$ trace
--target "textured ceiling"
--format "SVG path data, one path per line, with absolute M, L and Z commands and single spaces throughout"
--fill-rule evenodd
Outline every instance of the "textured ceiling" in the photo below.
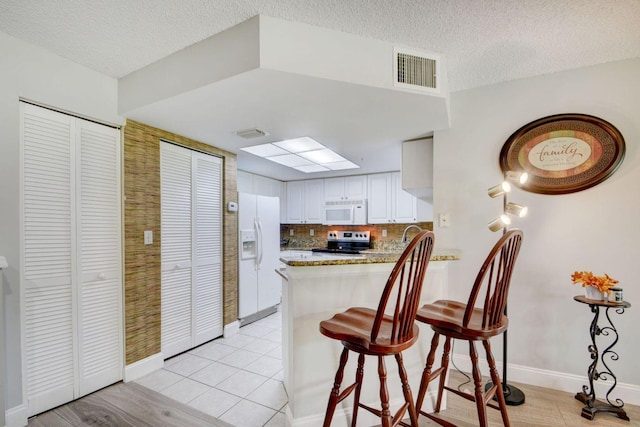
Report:
M 71 60 L 108 75 L 120 77 L 259 14 L 300 22 L 444 54 L 448 65 L 448 78 L 451 92 L 514 79 L 640 56 L 640 0 L 232 0 L 1 0 L 0 5 L 0 31 L 41 46 Z

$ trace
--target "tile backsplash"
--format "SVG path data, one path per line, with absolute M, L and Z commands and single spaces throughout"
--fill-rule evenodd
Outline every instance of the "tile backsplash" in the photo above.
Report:
M 412 224 L 376 224 L 352 226 L 330 226 L 319 224 L 280 224 L 281 246 L 282 249 L 304 249 L 321 248 L 327 246 L 327 235 L 330 230 L 343 231 L 343 230 L 364 231 L 370 231 L 371 235 L 371 244 L 373 249 L 394 251 L 402 249 L 404 246 L 401 242 L 401 238 L 405 228 Z M 421 222 L 414 224 L 425 230 L 433 230 L 433 222 Z M 407 234 L 408 239 L 413 238 L 417 231 L 416 229 L 411 229 Z M 383 237 L 383 230 L 386 231 L 386 237 Z M 293 235 L 290 234 L 293 229 Z M 313 230 L 313 236 L 310 234 Z

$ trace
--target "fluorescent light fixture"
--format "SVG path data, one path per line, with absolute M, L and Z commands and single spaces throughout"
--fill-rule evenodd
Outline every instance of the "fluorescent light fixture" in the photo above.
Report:
M 309 165 L 314 164 L 308 160 L 294 154 L 286 154 L 282 155 L 270 157 L 266 157 L 266 159 L 270 160 L 277 163 L 290 167 L 295 167 Z
M 325 148 L 325 149 L 303 152 L 299 153 L 300 156 L 305 158 L 315 163 L 321 164 L 337 162 L 345 160 L 344 158 L 336 153 L 329 149 Z
M 302 137 L 268 144 L 263 144 L 241 148 L 241 150 L 266 159 L 295 169 L 306 173 L 359 168 L 358 165 L 348 160 L 309 137 Z
M 313 139 L 309 137 L 301 137 L 299 138 L 285 140 L 273 143 L 275 145 L 288 151 L 292 153 L 298 153 L 306 151 L 322 149 L 325 148 L 324 146 Z
M 330 163 L 325 163 L 324 166 L 332 170 L 342 170 L 346 169 L 359 168 L 359 166 L 347 160 L 342 161 Z
M 263 144 L 261 145 L 257 145 L 243 148 L 241 149 L 245 151 L 260 157 L 266 157 L 289 154 L 289 152 L 283 149 L 272 144 Z
M 321 165 L 315 164 L 309 164 L 311 165 L 299 166 L 293 168 L 295 169 L 306 173 L 319 172 L 327 171 L 331 170 Z

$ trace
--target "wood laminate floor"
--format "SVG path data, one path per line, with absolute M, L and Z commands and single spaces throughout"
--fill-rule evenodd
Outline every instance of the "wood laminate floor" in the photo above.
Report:
M 119 383 L 84 397 L 80 399 L 29 419 L 28 427 L 63 427 L 78 426 L 127 427 L 231 427 L 231 425 L 138 384 L 132 383 Z
M 581 410 L 584 405 L 574 398 L 574 394 L 535 386 L 513 383 L 525 393 L 525 404 L 517 406 L 509 406 L 508 411 L 511 427 L 545 427 L 549 426 L 584 427 L 640 426 L 640 406 L 624 404 L 624 408 L 631 421 L 622 420 L 611 414 L 599 413 L 591 421 L 581 417 Z M 475 403 L 466 400 L 449 393 L 447 400 L 447 409 L 441 412 L 442 418 L 460 427 L 470 427 L 478 425 Z M 503 426 L 499 411 L 488 408 L 489 427 Z M 455 387 L 467 380 L 461 374 L 453 370 L 450 372 L 449 385 Z M 419 420 L 419 427 L 438 425 L 422 415 Z M 469 384 L 464 387 L 471 388 Z

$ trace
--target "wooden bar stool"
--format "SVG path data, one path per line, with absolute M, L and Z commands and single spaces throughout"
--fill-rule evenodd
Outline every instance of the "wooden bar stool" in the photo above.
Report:
M 414 238 L 401 255 L 388 278 L 377 310 L 359 307 L 351 308 L 320 323 L 320 332 L 327 337 L 341 341 L 344 347 L 329 399 L 323 426 L 329 427 L 337 405 L 355 390 L 355 398 L 351 425 L 355 427 L 359 406 L 382 418 L 382 427 L 397 426 L 408 408 L 412 425 L 417 426 L 417 415 L 403 362 L 401 352 L 413 345 L 418 340 L 419 328 L 414 322 L 420 299 L 422 287 L 428 262 L 433 248 L 434 236 L 431 231 L 422 231 Z M 359 402 L 363 379 L 365 355 L 377 356 L 380 385 L 381 409 L 374 409 Z M 389 394 L 386 382 L 387 375 L 384 357 L 394 355 L 398 366 L 405 402 L 393 417 L 389 408 Z M 355 382 L 341 392 L 340 387 L 350 350 L 359 354 Z M 387 308 L 390 299 L 395 300 L 395 305 L 389 304 L 389 312 Z
M 422 306 L 418 312 L 416 320 L 430 325 L 434 332 L 416 403 L 416 411 L 443 426 L 453 426 L 453 424 L 421 410 L 428 385 L 431 381 L 440 376 L 435 412 L 440 412 L 443 390 L 449 391 L 468 400 L 475 402 L 480 426 L 487 426 L 486 406 L 500 410 L 504 426 L 510 426 L 501 383 L 490 346 L 489 339 L 507 330 L 508 322 L 505 312 L 509 286 L 513 269 L 522 242 L 522 231 L 513 229 L 506 232 L 494 246 L 480 269 L 466 304 L 457 301 L 441 300 Z M 465 393 L 445 385 L 452 338 L 468 341 L 474 382 L 474 394 Z M 482 386 L 477 354 L 475 346 L 475 341 L 482 341 L 486 354 L 493 386 L 485 393 Z M 440 367 L 432 371 L 436 351 L 440 335 L 445 335 L 445 344 Z M 481 308 L 474 307 L 480 295 L 484 295 Z M 489 402 L 496 395 L 498 405 Z

